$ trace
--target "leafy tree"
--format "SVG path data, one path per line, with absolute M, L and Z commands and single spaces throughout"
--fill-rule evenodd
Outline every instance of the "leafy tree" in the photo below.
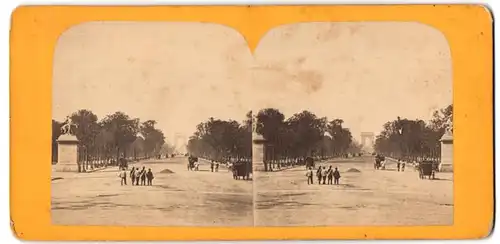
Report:
M 291 158 L 301 158 L 307 156 L 322 156 L 320 157 L 332 156 L 348 150 L 356 150 L 352 144 L 352 135 L 348 129 L 342 127 L 343 121 L 340 119 L 335 119 L 329 122 L 326 117 L 318 117 L 309 111 L 303 111 L 292 116 L 284 121 L 285 116 L 278 110 L 274 108 L 267 108 L 259 111 L 256 117 L 256 132 L 262 135 L 267 141 L 267 147 L 271 152 L 265 157 L 272 161 L 276 159 Z
M 101 121 L 102 125 L 106 130 L 111 132 L 113 136 L 113 144 L 115 148 L 117 159 L 120 155 L 120 153 L 123 153 L 123 156 L 127 157 L 127 151 L 126 153 L 127 146 L 134 142 L 139 131 L 139 119 L 133 119 L 128 116 L 122 112 L 116 112 L 112 115 L 108 115 Z
M 289 128 L 288 130 L 292 136 L 290 137 L 292 145 L 291 147 L 302 156 L 307 156 L 315 153 L 314 147 L 323 137 L 326 130 L 326 126 L 327 118 L 319 118 L 314 114 L 308 111 L 303 111 L 294 115 L 285 121 Z
M 57 162 L 58 153 L 57 150 L 57 140 L 60 135 L 61 135 L 61 131 L 62 123 L 52 119 L 52 162 Z
M 165 142 L 165 138 L 163 132 L 155 128 L 156 121 L 152 120 L 148 120 L 144 122 L 143 122 L 140 127 L 140 132 L 144 137 L 144 149 L 147 156 L 160 152 L 160 150 L 162 146 Z
M 84 109 L 80 109 L 71 115 L 70 118 L 76 125 L 75 131 L 75 135 L 79 142 L 80 150 L 84 154 L 80 153 L 81 158 L 84 164 L 82 165 L 84 169 L 89 167 L 93 167 L 93 165 L 89 165 L 90 157 L 97 152 L 96 143 L 96 138 L 100 131 L 100 127 L 97 116 L 92 112 L 88 110 Z
M 334 119 L 327 124 L 327 132 L 331 135 L 332 139 L 332 144 L 331 144 L 334 155 L 338 155 L 342 154 L 347 153 L 347 151 L 352 145 L 353 140 L 352 139 L 352 135 L 349 129 L 345 128 L 343 128 L 343 123 L 345 122 L 341 119 Z
M 375 141 L 375 150 L 379 153 L 415 160 L 419 158 L 438 158 L 440 149 L 440 140 L 447 128 L 451 128 L 453 106 L 450 105 L 445 108 L 434 112 L 432 119 L 427 123 L 422 120 L 418 120 L 403 119 L 399 117 L 395 120 L 387 122 L 383 126 L 383 131 L 377 137 Z
M 163 146 L 165 146 L 165 138 L 163 132 L 155 127 L 156 121 L 150 120 L 140 123 L 139 119 L 131 118 L 122 112 L 116 112 L 107 116 L 99 122 L 97 116 L 91 111 L 86 109 L 82 109 L 75 112 L 70 115 L 71 120 L 77 125 L 74 132 L 79 142 L 79 160 L 83 170 L 89 167 L 94 167 L 97 162 L 110 161 L 115 155 L 117 160 L 121 153 L 126 158 L 128 152 L 132 152 L 134 157 L 143 157 L 149 154 L 164 151 Z M 52 157 L 53 161 L 57 161 L 57 140 L 61 133 L 61 129 L 62 123 L 52 119 Z M 140 131 L 144 135 L 138 135 Z
M 197 125 L 195 133 L 189 139 L 187 147 L 189 153 L 200 156 L 218 160 L 231 157 L 232 158 L 251 157 L 251 130 L 252 126 L 251 121 L 251 112 L 248 112 L 245 121 L 241 124 L 236 121 L 230 120 L 223 120 L 211 118 Z

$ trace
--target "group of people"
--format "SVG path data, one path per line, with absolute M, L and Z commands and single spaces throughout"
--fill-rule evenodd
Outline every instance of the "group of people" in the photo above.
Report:
M 404 172 L 406 164 L 405 161 L 400 161 L 402 160 L 398 159 L 397 166 L 397 170 L 400 171 Z
M 329 184 L 329 185 L 333 184 L 338 185 L 341 177 L 337 167 L 336 166 L 334 170 L 331 165 L 327 170 L 325 166 L 319 166 L 317 170 L 316 171 L 316 176 L 318 180 L 318 184 Z M 313 177 L 314 176 L 313 167 L 310 167 L 307 171 L 306 175 L 308 183 L 308 185 L 310 184 L 314 184 Z
M 217 162 L 213 160 L 211 160 L 210 167 L 211 168 L 211 172 L 218 172 L 219 166 L 219 162 Z
M 152 180 L 155 179 L 150 167 L 147 171 L 144 165 L 142 169 L 138 167 L 133 167 L 130 172 L 130 176 L 132 184 L 137 186 L 140 185 L 152 185 Z M 120 173 L 119 176 L 121 179 L 121 185 L 127 185 L 127 172 L 124 168 Z

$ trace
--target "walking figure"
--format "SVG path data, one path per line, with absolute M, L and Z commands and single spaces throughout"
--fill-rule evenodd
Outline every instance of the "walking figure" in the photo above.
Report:
M 339 179 L 341 178 L 340 173 L 338 170 L 338 168 L 336 167 L 334 172 L 333 174 L 334 180 L 334 184 L 338 185 L 339 183 Z
M 401 160 L 399 159 L 398 158 L 397 167 L 398 173 L 400 170 L 401 164 Z
M 141 174 L 140 179 L 141 185 L 146 185 L 146 173 L 147 173 L 145 168 L 144 165 L 141 171 Z
M 210 165 L 211 169 L 211 172 L 214 172 L 214 160 L 211 160 L 211 167 Z
M 218 172 L 219 166 L 219 162 L 216 162 L 215 165 L 215 172 Z
M 127 185 L 126 181 L 127 173 L 125 169 L 124 168 L 122 172 L 120 172 L 119 176 L 121 179 L 121 185 L 124 186 L 122 185 Z
M 321 184 L 322 175 L 321 177 L 322 170 L 321 165 L 316 172 L 316 175 L 318 179 L 318 184 Z
M 308 169 L 306 174 L 308 183 L 308 185 L 311 184 L 313 184 L 313 173 L 314 175 L 312 167 L 308 167 L 310 168 Z
M 134 185 L 135 179 L 135 167 L 132 167 L 131 171 L 130 172 L 131 184 Z
M 327 171 L 325 166 L 323 166 L 322 169 L 322 174 L 321 172 L 323 183 L 324 184 L 326 184 Z
M 332 183 L 333 185 L 333 171 L 332 166 L 330 166 L 327 172 L 328 182 L 327 184 L 331 185 Z
M 150 167 L 146 175 L 147 179 L 147 185 L 151 186 L 152 185 L 152 181 L 154 178 L 153 174 L 151 170 L 151 169 Z
M 135 171 L 135 185 L 137 186 L 139 185 L 140 175 L 141 177 L 141 172 L 138 167 L 137 167 Z

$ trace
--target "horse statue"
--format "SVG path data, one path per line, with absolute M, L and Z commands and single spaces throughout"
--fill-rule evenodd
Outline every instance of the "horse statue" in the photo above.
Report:
M 62 127 L 61 126 L 61 131 L 64 135 L 65 134 L 71 135 L 72 133 L 71 131 L 72 127 L 78 128 L 78 127 L 72 120 L 69 116 L 67 116 L 65 121 Z

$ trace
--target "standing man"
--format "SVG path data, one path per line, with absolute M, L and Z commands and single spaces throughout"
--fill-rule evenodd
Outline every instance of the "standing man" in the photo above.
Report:
M 124 186 L 122 185 L 127 185 L 126 181 L 127 173 L 125 169 L 123 169 L 121 173 L 120 171 L 119 177 L 121 178 L 121 185 Z
M 328 173 L 325 166 L 323 166 L 322 169 L 322 174 L 323 184 L 326 184 L 326 178 Z
M 326 183 L 330 185 L 333 184 L 333 170 L 331 165 L 330 165 L 328 171 L 327 170 L 328 183 Z
M 218 172 L 219 166 L 219 162 L 216 162 L 215 165 L 215 172 Z
M 311 166 L 307 171 L 306 175 L 307 177 L 308 185 L 313 184 L 313 173 L 314 175 L 313 170 Z
M 146 185 L 146 173 L 147 173 L 144 165 L 141 171 L 141 175 L 140 179 L 141 181 L 141 185 Z
M 135 185 L 137 186 L 139 185 L 140 175 L 141 177 L 141 172 L 138 167 L 135 169 Z
M 214 172 L 214 160 L 211 160 L 211 167 L 210 165 L 211 169 L 211 172 Z
M 397 166 L 398 173 L 400 171 L 401 163 L 401 159 L 398 159 Z
M 322 174 L 322 170 L 321 165 L 316 172 L 316 175 L 318 179 L 318 184 L 321 184 L 322 175 L 320 174 Z
M 134 185 L 135 179 L 135 167 L 132 167 L 131 171 L 130 172 L 131 184 Z
M 338 185 L 339 184 L 339 180 L 341 177 L 337 167 L 336 167 L 334 172 L 333 174 L 334 180 L 334 184 Z
M 147 185 L 151 186 L 152 185 L 152 181 L 154 178 L 153 174 L 151 170 L 151 169 L 150 167 L 146 175 L 147 179 Z

